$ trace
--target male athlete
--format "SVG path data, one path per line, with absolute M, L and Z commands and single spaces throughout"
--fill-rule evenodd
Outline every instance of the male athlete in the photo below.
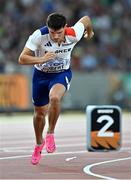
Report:
M 38 164 L 41 158 L 41 152 L 45 144 L 47 153 L 53 153 L 56 149 L 54 134 L 55 127 L 60 113 L 60 107 L 61 101 L 65 93 L 69 88 L 72 75 L 70 67 L 71 53 L 73 49 L 76 44 L 84 35 L 87 39 L 91 39 L 94 35 L 90 18 L 87 16 L 82 17 L 75 25 L 71 27 L 67 27 L 66 19 L 63 15 L 56 13 L 51 13 L 47 19 L 46 26 L 36 30 L 29 38 L 26 43 L 24 48 L 20 55 L 19 59 L 19 63 L 23 65 L 34 65 L 34 70 L 32 86 L 32 96 L 34 107 L 34 114 L 33 121 L 36 140 L 36 144 L 32 157 L 31 161 L 34 165 Z M 45 139 L 42 135 L 44 129 L 45 123 L 45 117 L 48 112 L 48 122 L 49 126 Z

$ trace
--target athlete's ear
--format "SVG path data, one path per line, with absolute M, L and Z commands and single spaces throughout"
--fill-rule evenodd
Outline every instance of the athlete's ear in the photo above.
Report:
M 63 29 L 65 30 L 67 26 L 67 25 L 66 23 Z

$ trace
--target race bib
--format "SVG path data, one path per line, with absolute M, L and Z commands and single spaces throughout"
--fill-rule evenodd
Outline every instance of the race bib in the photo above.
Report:
M 70 65 L 70 61 L 68 59 L 58 58 L 60 59 L 55 58 L 57 59 L 53 59 L 48 62 L 41 64 L 37 65 L 37 66 L 41 71 L 46 72 L 54 73 L 55 72 L 62 72 L 64 70 L 68 69 Z

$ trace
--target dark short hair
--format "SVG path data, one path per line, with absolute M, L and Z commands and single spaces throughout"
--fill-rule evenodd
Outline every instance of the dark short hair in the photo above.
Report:
M 47 26 L 52 29 L 57 30 L 61 29 L 62 28 L 66 25 L 66 20 L 65 16 L 61 15 L 63 14 L 55 13 L 50 14 L 47 18 Z

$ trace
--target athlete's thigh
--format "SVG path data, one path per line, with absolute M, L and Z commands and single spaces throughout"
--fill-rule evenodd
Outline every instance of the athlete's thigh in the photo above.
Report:
M 59 83 L 55 84 L 54 84 L 50 90 L 49 97 L 51 98 L 52 97 L 56 97 L 60 100 L 64 95 L 66 91 L 66 89 L 64 85 Z
M 47 85 L 43 83 L 41 84 L 37 83 L 33 83 L 32 96 L 32 100 L 34 105 L 37 106 L 43 106 L 47 104 L 48 104 L 49 100 L 49 93 L 48 86 Z
M 49 88 L 48 90 L 49 81 L 47 77 L 45 78 L 42 73 L 42 72 L 37 71 L 39 70 L 35 70 L 32 83 L 32 100 L 34 105 L 37 106 L 43 106 L 47 104 L 48 104 L 49 100 Z
M 66 90 L 69 90 L 70 84 L 70 82 L 72 78 L 72 73 L 70 69 L 68 70 L 67 70 L 61 73 L 59 73 L 50 81 L 49 85 L 49 89 L 50 89 L 56 84 L 60 84 L 64 86 Z
M 67 71 L 60 73 L 57 74 L 52 80 L 53 81 L 50 81 L 49 87 L 50 91 L 49 96 L 56 96 L 60 98 L 61 99 L 65 93 L 67 89 L 68 91 L 70 84 L 70 83 L 72 76 L 72 74 L 70 70 L 67 70 Z

